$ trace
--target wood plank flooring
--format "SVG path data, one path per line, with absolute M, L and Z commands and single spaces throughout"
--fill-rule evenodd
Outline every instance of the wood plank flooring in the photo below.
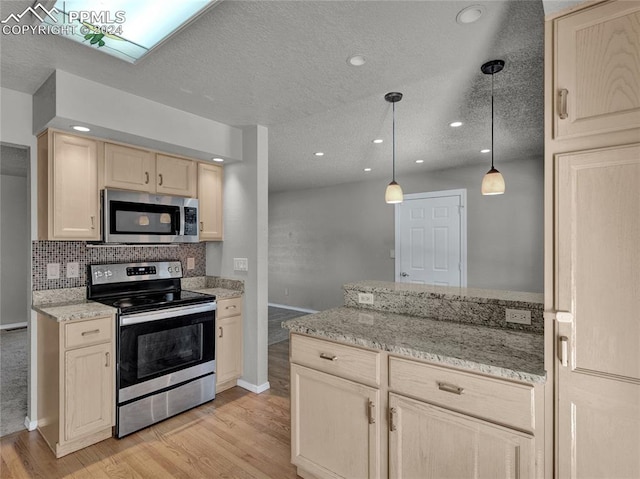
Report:
M 119 440 L 111 438 L 57 460 L 37 431 L 22 431 L 0 439 L 0 478 L 5 479 L 42 478 L 50 479 L 63 478 L 189 478 L 240 478 L 277 479 L 297 478 L 295 468 L 290 463 L 290 413 L 288 352 L 289 340 L 269 346 L 269 379 L 272 388 L 259 396 L 237 387 L 218 394 L 215 400 Z

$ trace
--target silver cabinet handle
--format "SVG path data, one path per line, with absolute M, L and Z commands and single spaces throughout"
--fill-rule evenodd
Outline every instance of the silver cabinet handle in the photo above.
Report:
M 394 419 L 395 415 L 396 417 L 397 412 L 396 408 L 392 407 L 389 411 L 389 421 L 390 431 L 396 431 L 397 429 L 396 421 Z
M 105 353 L 106 358 L 105 367 L 109 367 L 110 363 L 110 353 L 108 352 Z
M 368 405 L 368 420 L 369 424 L 375 424 L 375 405 L 373 401 L 369 400 Z
M 558 107 L 559 117 L 561 119 L 567 119 L 568 117 L 567 106 L 567 102 L 568 90 L 566 89 L 561 89 L 559 92 L 559 103 Z
M 150 179 L 149 174 L 149 172 L 145 171 L 145 175 L 146 179 L 145 180 L 145 184 L 149 184 Z
M 94 329 L 96 330 L 85 331 L 81 333 L 82 336 L 86 336 L 99 333 L 101 331 L 98 329 Z
M 442 382 L 438 382 L 438 389 L 442 391 L 451 393 L 459 395 L 461 395 L 463 391 L 463 388 L 457 386 Z
M 559 350 L 560 356 L 560 360 L 563 367 L 567 367 L 568 365 L 568 337 L 566 336 L 562 336 L 560 337 L 559 338 L 560 346 Z
M 219 338 L 223 338 L 223 328 L 221 327 L 219 327 L 220 335 L 219 333 Z
M 95 229 L 95 216 L 91 215 L 90 217 L 91 221 L 91 229 Z
M 163 175 L 161 174 L 159 174 L 159 185 L 162 186 L 163 184 Z
M 204 228 L 204 224 L 202 220 L 200 223 L 200 232 L 203 232 Z
M 320 353 L 320 358 L 327 360 L 334 361 L 338 360 L 337 356 L 328 354 L 326 353 Z
M 230 306 L 226 306 L 225 309 L 235 309 L 238 307 L 235 305 L 228 305 Z

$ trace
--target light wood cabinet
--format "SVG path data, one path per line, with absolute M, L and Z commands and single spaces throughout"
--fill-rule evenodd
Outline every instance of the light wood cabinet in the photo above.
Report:
M 548 18 L 546 22 L 545 190 L 545 364 L 554 392 L 549 399 L 547 437 L 554 440 L 555 463 L 547 470 L 557 477 L 623 478 L 640 476 L 640 355 L 638 351 L 640 294 L 640 251 L 640 53 L 640 2 L 615 0 L 584 5 Z M 563 89 L 567 91 L 566 108 L 559 96 Z
M 222 240 L 223 236 L 222 205 L 223 205 L 222 187 L 223 175 L 223 168 L 217 165 L 206 163 L 198 163 L 198 195 L 199 205 L 200 229 L 199 236 L 201 241 Z
M 534 441 L 532 436 L 468 416 L 412 399 L 390 393 L 389 405 L 390 409 L 389 462 L 390 478 L 420 479 L 457 478 L 525 478 L 534 477 Z
M 115 388 L 114 349 L 115 318 L 111 316 L 93 319 L 61 323 L 43 315 L 38 314 L 38 429 L 56 456 L 60 457 L 112 436 L 112 426 L 114 426 Z
M 43 240 L 97 240 L 101 238 L 98 165 L 101 148 L 100 141 L 50 130 L 38 136 L 38 239 Z
M 192 160 L 163 154 L 119 144 L 106 143 L 104 155 L 104 187 L 110 187 L 145 192 L 190 197 L 196 197 L 197 179 L 197 163 Z
M 292 462 L 298 467 L 298 474 L 304 477 L 331 478 L 341 477 L 348 478 L 380 478 L 380 462 L 381 450 L 380 443 L 379 390 L 362 384 L 292 363 L 291 371 Z
M 638 53 L 640 49 L 640 3 L 631 1 L 614 1 L 596 5 L 558 19 L 554 23 L 554 101 L 554 137 L 558 139 L 603 133 L 640 127 L 640 59 Z
M 104 180 L 105 186 L 122 189 L 149 192 L 155 192 L 156 186 L 156 168 L 155 155 L 150 151 L 117 144 L 105 143 Z
M 243 327 L 242 304 L 242 297 L 238 298 L 217 300 L 217 311 L 216 358 L 216 392 L 220 392 L 237 385 L 237 380 L 242 376 L 243 370 Z

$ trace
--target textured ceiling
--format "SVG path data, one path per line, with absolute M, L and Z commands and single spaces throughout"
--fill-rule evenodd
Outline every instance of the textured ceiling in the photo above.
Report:
M 504 71 L 495 76 L 496 118 L 495 163 L 543 155 L 543 8 L 541 0 L 427 1 L 249 1 L 224 0 L 134 66 L 61 37 L 36 35 L 3 35 L 0 50 L 0 85 L 32 94 L 56 68 L 208 118 L 232 125 L 262 124 L 269 127 L 269 153 L 270 191 L 329 185 L 391 175 L 391 109 L 383 97 L 387 91 L 401 91 L 405 98 L 396 105 L 397 177 L 423 170 L 454 167 L 491 160 L 478 152 L 490 144 L 490 78 L 480 73 L 480 64 L 499 57 L 507 62 Z M 481 3 L 486 13 L 475 24 L 458 25 L 454 18 L 463 7 Z M 1 1 L 0 16 L 21 12 L 31 1 Z M 366 56 L 367 64 L 356 69 L 345 62 L 355 52 Z M 465 123 L 455 130 L 447 125 L 455 119 Z M 386 141 L 379 146 L 370 142 L 378 136 Z M 323 158 L 313 156 L 316 151 L 326 152 Z M 365 166 L 374 170 L 364 174 Z

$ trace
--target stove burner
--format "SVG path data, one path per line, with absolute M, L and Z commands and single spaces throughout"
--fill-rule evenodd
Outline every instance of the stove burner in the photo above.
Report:
M 148 298 L 139 297 L 137 298 L 124 298 L 117 300 L 113 304 L 113 306 L 119 308 L 124 308 L 148 304 L 152 304 L 156 302 L 154 299 Z

